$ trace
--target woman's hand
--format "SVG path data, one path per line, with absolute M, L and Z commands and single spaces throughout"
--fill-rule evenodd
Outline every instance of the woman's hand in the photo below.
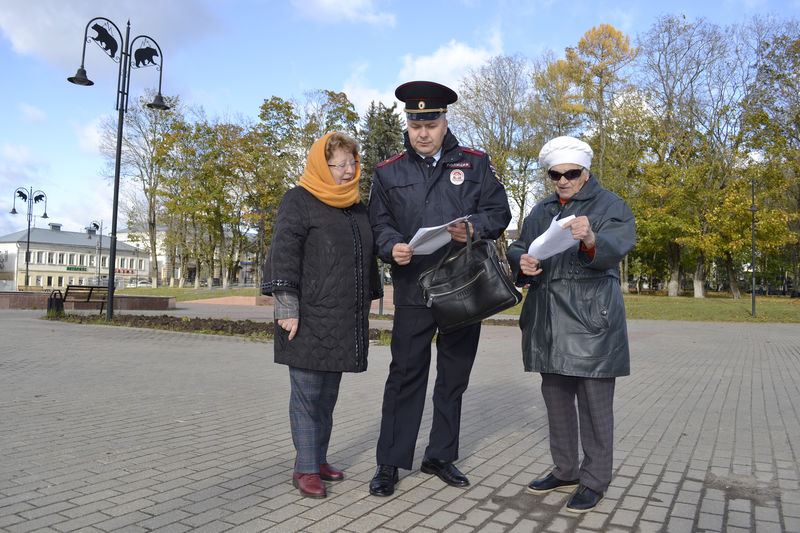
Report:
M 535 276 L 541 273 L 540 262 L 539 260 L 527 254 L 523 254 L 520 258 L 520 271 L 524 274 L 530 276 Z
M 569 228 L 573 237 L 577 240 L 581 240 L 586 248 L 589 249 L 595 245 L 596 239 L 588 219 L 586 216 L 580 216 L 573 219 L 563 225 L 563 228 Z
M 278 319 L 278 325 L 284 330 L 289 332 L 288 340 L 291 341 L 295 337 L 299 324 L 299 318 L 286 318 L 282 319 Z

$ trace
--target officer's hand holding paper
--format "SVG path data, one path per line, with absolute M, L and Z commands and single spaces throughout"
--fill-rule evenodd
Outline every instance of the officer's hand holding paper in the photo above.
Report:
M 575 245 L 576 241 L 569 229 L 564 229 L 562 226 L 569 221 L 575 218 L 575 215 L 571 215 L 559 221 L 556 214 L 547 230 L 536 238 L 529 247 L 528 254 L 540 261 L 567 250 Z
M 434 227 L 425 227 L 418 230 L 408 244 L 413 248 L 413 255 L 429 255 L 448 243 L 451 239 L 451 235 L 446 228 L 451 225 L 467 220 L 468 216 L 463 216 L 455 219 L 445 224 Z

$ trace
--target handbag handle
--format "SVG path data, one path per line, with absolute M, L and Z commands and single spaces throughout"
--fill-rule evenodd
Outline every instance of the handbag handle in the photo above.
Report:
M 473 236 L 470 234 L 468 221 L 464 219 L 463 224 L 464 222 L 467 237 L 466 240 L 466 248 L 467 262 L 471 262 Z M 454 247 L 452 242 L 448 244 L 448 248 L 447 253 L 443 254 L 441 258 L 436 265 L 434 275 L 433 273 L 433 278 L 435 278 L 437 273 L 446 259 L 451 256 L 451 249 Z

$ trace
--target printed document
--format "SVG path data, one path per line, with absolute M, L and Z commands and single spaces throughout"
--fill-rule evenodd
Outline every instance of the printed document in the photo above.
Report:
M 424 227 L 419 229 L 408 244 L 414 249 L 413 255 L 429 255 L 448 243 L 451 239 L 451 235 L 446 228 L 450 225 L 467 220 L 468 216 L 464 216 L 455 219 L 445 224 L 434 227 Z
M 528 254 L 540 261 L 565 251 L 576 245 L 576 240 L 572 235 L 571 231 L 562 227 L 565 223 L 575 218 L 575 215 L 571 215 L 559 221 L 557 214 L 553 219 L 548 229 L 534 240 L 529 247 Z

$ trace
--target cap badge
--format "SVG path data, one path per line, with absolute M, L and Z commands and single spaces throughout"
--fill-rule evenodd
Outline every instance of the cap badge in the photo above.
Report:
M 452 184 L 457 185 L 461 185 L 464 180 L 464 172 L 459 169 L 453 169 L 450 174 L 450 180 Z
M 420 101 L 418 104 L 418 107 L 420 110 L 425 109 L 425 103 L 424 101 Z

